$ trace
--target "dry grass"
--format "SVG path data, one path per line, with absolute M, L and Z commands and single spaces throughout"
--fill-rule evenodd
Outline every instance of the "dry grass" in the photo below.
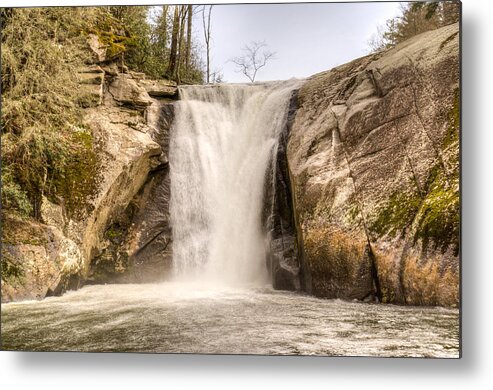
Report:
M 443 306 L 448 306 L 457 307 L 459 303 L 459 281 L 458 270 L 454 270 L 448 267 L 440 272 L 440 258 L 431 258 L 424 262 L 413 256 L 406 259 L 403 278 L 406 303 L 414 305 Z
M 315 295 L 330 297 L 341 297 L 345 295 L 349 289 L 353 288 L 357 283 L 357 279 L 363 262 L 365 258 L 365 243 L 357 240 L 345 233 L 337 230 L 332 230 L 328 228 L 321 228 L 317 229 L 311 229 L 307 231 L 304 237 L 304 245 L 306 260 L 311 270 L 313 291 Z

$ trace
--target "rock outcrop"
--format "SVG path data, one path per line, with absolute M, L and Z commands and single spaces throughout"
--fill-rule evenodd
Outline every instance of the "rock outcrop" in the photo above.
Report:
M 365 57 L 309 78 L 299 91 L 298 108 L 288 142 L 288 159 L 303 266 L 305 275 L 311 274 L 311 280 L 305 280 L 305 286 L 317 296 L 334 298 L 379 299 L 385 302 L 432 305 L 457 305 L 459 284 L 459 101 L 459 26 L 455 24 L 419 35 L 387 51 Z
M 165 80 L 142 80 L 140 84 L 147 92 L 151 97 L 164 98 L 177 98 L 178 91 L 176 83 L 171 81 Z
M 147 124 L 153 121 L 154 111 L 151 105 L 161 105 L 156 100 L 151 98 L 139 83 L 143 79 L 139 74 L 119 73 L 124 69 L 107 62 L 101 66 L 94 64 L 80 70 L 78 74 L 81 85 L 81 97 L 79 104 L 85 108 L 84 126 L 91 131 L 86 141 L 92 146 L 92 153 L 81 166 L 89 172 L 85 178 L 83 191 L 77 188 L 71 190 L 71 199 L 59 199 L 56 204 L 44 198 L 41 206 L 41 221 L 37 222 L 6 216 L 9 232 L 3 238 L 3 255 L 8 258 L 4 265 L 9 268 L 2 273 L 2 301 L 43 298 L 49 295 L 58 295 L 69 289 L 74 289 L 91 280 L 98 266 L 93 263 L 100 261 L 113 245 L 115 240 L 113 228 L 139 198 L 146 208 L 145 194 L 152 192 L 143 184 L 155 181 L 149 172 L 163 172 L 168 158 L 163 153 L 163 141 L 156 135 L 157 129 Z M 128 270 L 129 258 L 133 259 L 131 251 L 124 257 L 111 257 L 110 265 L 113 274 L 121 275 Z M 134 252 L 145 253 L 142 234 L 140 240 L 134 237 Z M 149 224 L 149 218 L 140 216 L 144 224 Z M 71 172 L 76 176 L 82 172 Z
M 169 211 L 170 181 L 168 160 L 169 132 L 174 114 L 173 104 L 154 100 L 147 113 L 148 132 L 153 140 L 158 144 L 160 153 L 154 165 L 148 175 L 144 175 L 145 183 L 129 203 L 127 207 L 120 210 L 104 233 L 104 238 L 107 244 L 102 252 L 95 257 L 89 275 L 90 280 L 97 283 L 157 282 L 164 279 L 171 266 L 171 246 L 172 238 Z
M 152 104 L 152 101 L 144 88 L 140 86 L 136 80 L 129 74 L 124 74 L 122 73 L 115 76 L 111 82 L 108 89 L 114 100 L 122 104 L 140 108 L 144 108 Z

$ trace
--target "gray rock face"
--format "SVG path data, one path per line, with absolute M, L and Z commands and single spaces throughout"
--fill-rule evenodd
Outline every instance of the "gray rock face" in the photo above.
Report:
M 153 102 L 145 91 L 139 87 L 139 97 L 125 100 L 126 89 L 114 87 L 120 94 L 121 99 L 127 103 L 124 107 L 108 93 L 103 96 L 103 74 L 101 68 L 93 66 L 80 72 L 81 80 L 85 80 L 84 86 L 98 87 L 101 91 L 101 101 L 95 106 L 89 105 L 85 112 L 84 123 L 91 131 L 99 161 L 96 191 L 90 199 L 85 199 L 86 207 L 75 216 L 67 217 L 62 200 L 59 206 L 43 199 L 41 213 L 44 224 L 25 221 L 14 221 L 8 226 L 14 226 L 12 236 L 2 252 L 9 258 L 10 276 L 2 282 L 2 300 L 39 299 L 49 295 L 59 295 L 68 289 L 79 288 L 91 275 L 94 259 L 103 257 L 113 243 L 108 238 L 108 230 L 127 209 L 148 179 L 150 171 L 161 165 L 161 146 L 150 137 L 154 130 L 148 126 L 142 109 Z M 128 268 L 124 258 L 112 258 L 111 268 L 122 274 Z M 125 79 L 121 83 L 130 84 L 130 90 L 137 85 L 134 80 L 120 78 L 117 74 L 116 79 Z
M 4 232 L 2 254 L 2 302 L 6 302 L 18 300 L 26 300 L 41 299 L 63 289 L 78 288 L 78 277 L 72 277 L 80 272 L 83 264 L 83 260 L 79 249 L 75 242 L 65 237 L 62 231 L 54 225 L 46 225 L 35 222 L 23 220 L 17 217 L 4 215 L 3 221 L 9 228 L 9 232 Z
M 96 258 L 91 271 L 91 279 L 98 283 L 105 282 L 132 283 L 161 281 L 169 274 L 172 258 L 171 246 L 172 236 L 169 212 L 170 184 L 169 169 L 167 156 L 169 147 L 169 131 L 173 118 L 174 112 L 172 104 L 154 101 L 147 114 L 150 135 L 160 147 L 160 153 L 145 183 L 124 211 L 117 216 L 112 224 L 106 231 L 105 236 L 109 244 L 101 255 Z
M 292 183 L 299 243 L 303 245 L 303 268 L 312 274 L 311 289 L 316 296 L 363 299 L 375 295 L 386 302 L 434 305 L 458 305 L 458 254 L 459 224 L 458 165 L 459 125 L 458 95 L 459 69 L 458 24 L 417 36 L 388 51 L 362 58 L 310 78 L 299 91 L 299 106 L 288 141 L 288 161 Z

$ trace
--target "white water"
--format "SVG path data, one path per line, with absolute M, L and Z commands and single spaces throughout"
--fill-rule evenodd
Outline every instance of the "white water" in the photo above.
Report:
M 176 279 L 215 285 L 261 285 L 267 283 L 266 252 L 266 236 L 261 225 L 261 217 L 266 170 L 276 151 L 279 133 L 285 123 L 290 98 L 299 81 L 289 81 L 249 85 L 192 86 L 180 87 L 181 100 L 176 106 L 176 114 L 170 140 L 170 167 L 171 187 L 170 210 L 173 233 L 173 267 Z
M 316 298 L 297 293 L 273 290 L 269 288 L 200 288 L 196 284 L 169 282 L 160 284 L 86 286 L 80 290 L 69 292 L 61 297 L 53 297 L 38 301 L 2 304 L 1 311 L 2 349 L 7 350 L 66 351 L 109 351 L 132 352 L 284 354 L 290 355 L 455 357 L 459 356 L 459 311 L 454 309 L 369 304 Z

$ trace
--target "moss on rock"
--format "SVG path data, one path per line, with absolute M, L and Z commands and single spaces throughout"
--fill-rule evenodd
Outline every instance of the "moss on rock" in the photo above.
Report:
M 100 173 L 101 158 L 98 152 L 91 132 L 83 129 L 72 134 L 72 142 L 76 146 L 70 159 L 67 163 L 64 172 L 55 183 L 56 189 L 55 194 L 63 199 L 66 207 L 67 214 L 69 218 L 82 218 L 86 213 L 91 211 L 92 206 L 92 201 L 97 194 L 101 180 Z M 58 199 L 51 199 L 56 204 Z

